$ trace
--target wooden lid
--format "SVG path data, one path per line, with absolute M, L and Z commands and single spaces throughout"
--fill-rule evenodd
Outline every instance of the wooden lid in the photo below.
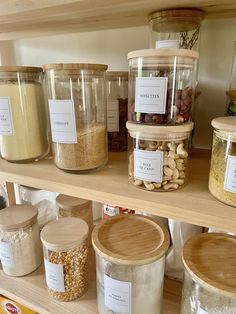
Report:
M 183 260 L 185 267 L 194 279 L 195 280 L 208 289 L 213 290 L 218 293 L 226 295 L 230 297 L 236 297 L 236 240 L 235 236 L 228 235 L 220 233 L 203 233 L 193 237 L 186 242 L 183 249 Z
M 108 67 L 107 65 L 102 64 L 98 64 L 80 63 L 59 63 L 57 64 L 46 64 L 43 66 L 44 70 L 44 71 L 51 70 L 63 71 L 64 69 L 65 71 L 70 70 L 91 70 L 106 71 Z
M 43 72 L 43 69 L 40 67 L 23 66 L 0 66 L 0 72 L 17 72 L 34 73 Z
M 129 53 L 128 54 L 128 59 L 143 57 L 164 57 L 162 58 L 171 57 L 181 57 L 185 59 L 185 58 L 198 59 L 199 57 L 199 53 L 196 51 L 185 49 L 168 48 L 164 49 L 158 48 L 154 48 L 152 49 L 146 49 L 133 51 Z M 185 60 L 181 60 L 182 64 L 184 61 Z
M 5 231 L 9 231 L 16 230 L 20 228 L 25 228 L 32 225 L 37 219 L 38 214 L 38 210 L 35 206 L 27 205 L 16 205 L 9 207 L 5 208 L 0 211 L 0 229 Z
M 117 78 L 121 77 L 127 79 L 128 79 L 128 71 L 109 71 L 107 72 L 106 73 L 106 77 L 108 78 L 112 77 L 110 78 Z
M 230 91 L 226 91 L 226 93 L 231 99 L 232 100 L 236 100 L 236 90 L 228 90 Z
M 86 241 L 88 233 L 88 227 L 87 223 L 83 220 L 79 218 L 70 217 L 66 218 L 61 218 L 48 223 L 41 231 L 41 239 L 46 248 L 52 251 L 60 252 L 61 251 L 65 251 L 79 246 Z
M 221 117 L 213 119 L 211 123 L 213 127 L 219 130 L 224 131 L 235 133 L 236 131 L 236 116 L 231 116 L 227 117 Z
M 92 206 L 92 202 L 89 200 L 79 198 L 66 195 L 62 194 L 59 194 L 56 198 L 56 202 L 59 208 L 61 208 L 65 210 L 73 210 L 78 209 L 78 210 L 87 208 Z
M 169 246 L 169 235 L 166 229 L 162 224 L 151 219 L 151 218 L 140 215 L 119 215 L 103 221 L 95 227 L 92 236 L 92 240 L 94 248 L 97 254 L 108 260 L 118 264 L 129 265 L 144 265 L 156 261 L 165 254 Z

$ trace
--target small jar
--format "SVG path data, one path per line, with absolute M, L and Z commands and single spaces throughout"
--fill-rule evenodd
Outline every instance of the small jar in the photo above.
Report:
M 47 285 L 50 296 L 60 301 L 72 301 L 82 296 L 86 292 L 88 285 L 88 251 L 86 243 L 88 232 L 88 225 L 82 220 L 78 218 L 69 217 L 67 218 L 62 218 L 48 223 L 43 229 L 41 233 L 41 239 L 43 244 L 45 272 Z
M 0 210 L 0 258 L 3 270 L 7 275 L 14 276 L 23 276 L 32 272 L 39 267 L 43 259 L 41 241 L 40 243 L 39 229 L 37 219 L 38 212 L 36 207 L 28 205 L 16 205 Z
M 228 205 L 236 207 L 236 117 L 223 117 L 219 118 L 212 119 L 212 125 L 214 129 L 213 136 L 212 151 L 210 172 L 209 179 L 209 190 L 211 194 L 219 200 L 223 202 Z
M 107 91 L 107 120 L 108 142 L 108 152 L 118 152 L 127 151 L 128 147 L 127 140 L 127 134 L 126 123 L 128 119 L 128 72 L 118 72 L 112 71 L 106 73 Z
M 103 221 L 95 227 L 92 237 L 93 245 L 96 252 L 97 295 L 98 310 L 99 314 L 119 313 L 140 314 L 161 314 L 165 259 L 165 254 L 169 245 L 169 235 L 165 227 L 151 219 L 140 215 L 119 215 Z
M 107 219 L 114 216 L 121 214 L 135 214 L 135 210 L 128 209 L 126 208 L 113 205 L 108 204 L 104 204 L 102 207 L 102 217 L 103 219 Z
M 48 132 L 48 118 L 46 112 L 46 108 L 43 95 L 42 82 L 42 68 L 32 67 L 6 67 L 2 66 L 0 69 L 0 100 L 1 104 L 0 113 L 0 137 L 1 157 L 7 161 L 20 163 L 33 161 L 45 157 L 49 151 Z
M 185 268 L 183 289 L 182 293 L 181 314 L 231 314 L 235 313 L 236 305 L 236 272 L 235 268 L 236 252 L 236 240 L 235 236 L 227 235 L 219 233 L 204 233 L 193 237 L 185 243 L 183 251 L 183 261 Z
M 185 184 L 187 179 L 187 174 L 189 150 L 189 145 L 194 124 L 190 122 L 180 126 L 153 126 L 141 125 L 131 122 L 127 122 L 127 128 L 130 136 L 129 147 L 129 179 L 131 183 L 138 187 L 151 191 L 168 191 L 177 190 Z
M 107 161 L 107 140 L 106 117 L 105 72 L 108 65 L 94 64 L 49 64 L 44 66 L 45 72 L 45 81 L 46 95 L 48 99 L 52 139 L 53 145 L 55 166 L 65 171 L 78 173 L 95 170 L 105 165 Z

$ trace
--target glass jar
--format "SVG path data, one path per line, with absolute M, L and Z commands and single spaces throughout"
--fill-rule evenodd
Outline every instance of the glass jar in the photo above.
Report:
M 86 292 L 88 285 L 88 251 L 86 243 L 88 232 L 88 226 L 82 219 L 70 217 L 58 219 L 47 224 L 43 229 L 41 233 L 41 238 L 43 245 L 46 280 L 49 294 L 55 299 L 62 301 L 72 301 L 82 296 Z
M 227 91 L 226 94 L 228 95 L 229 99 L 229 104 L 227 110 L 227 115 L 230 116 L 236 116 L 236 89 L 235 91 L 231 90 L 232 91 Z
M 16 205 L 0 210 L 0 258 L 3 270 L 7 275 L 14 276 L 23 276 L 32 272 L 39 267 L 43 259 L 37 219 L 38 212 L 36 207 L 28 205 Z
M 1 104 L 0 115 L 0 137 L 1 157 L 11 162 L 29 162 L 46 156 L 49 150 L 47 117 L 41 81 L 42 81 L 42 68 L 32 67 L 2 67 L 0 69 L 0 100 Z
M 135 210 L 128 209 L 123 207 L 116 206 L 116 205 L 105 204 L 103 205 L 102 206 L 102 218 L 105 219 L 121 214 L 135 214 Z
M 57 167 L 68 172 L 83 172 L 97 169 L 105 165 L 107 161 L 107 141 L 106 118 L 105 76 L 107 65 L 91 64 L 50 64 L 44 66 L 45 72 L 45 83 L 46 93 L 48 100 L 54 155 L 54 161 Z
M 118 152 L 127 151 L 128 146 L 127 141 L 127 134 L 126 123 L 128 119 L 128 72 L 116 72 L 112 71 L 106 73 L 107 91 L 107 120 L 108 142 L 108 151 L 113 152 Z
M 130 71 L 129 88 L 129 120 L 144 124 L 155 124 L 170 125 L 181 124 L 190 121 L 193 107 L 196 78 L 196 67 L 198 56 L 197 52 L 189 50 L 168 48 L 164 49 L 148 49 L 130 52 L 128 55 Z
M 212 151 L 210 172 L 209 179 L 209 190 L 211 194 L 219 200 L 229 205 L 236 207 L 236 117 L 222 117 L 220 118 L 216 118 L 212 120 L 212 125 L 214 129 L 213 136 Z
M 235 269 L 236 249 L 236 240 L 234 236 L 226 235 L 218 233 L 203 233 L 203 234 L 195 236 L 188 240 L 184 246 L 183 255 L 183 260 L 185 267 L 184 282 L 182 294 L 181 314 L 234 314 L 236 307 L 236 274 Z
M 151 191 L 169 191 L 176 190 L 183 186 L 186 183 L 190 140 L 194 124 L 190 122 L 180 126 L 152 126 L 136 124 L 132 122 L 127 122 L 127 128 L 130 136 L 129 145 L 129 178 L 131 183 L 138 187 Z
M 165 259 L 165 254 L 169 245 L 169 235 L 165 227 L 151 219 L 140 215 L 118 215 L 102 222 L 95 227 L 92 237 L 93 245 L 96 252 L 97 296 L 98 310 L 99 314 L 107 314 L 111 313 L 116 314 L 120 313 L 135 314 L 141 314 L 145 313 L 152 314 L 161 314 Z

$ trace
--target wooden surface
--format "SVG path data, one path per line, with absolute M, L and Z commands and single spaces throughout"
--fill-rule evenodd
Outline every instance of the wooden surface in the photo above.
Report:
M 16 204 L 15 193 L 14 188 L 14 184 L 10 182 L 5 182 L 6 189 L 7 195 L 8 206 L 11 206 Z

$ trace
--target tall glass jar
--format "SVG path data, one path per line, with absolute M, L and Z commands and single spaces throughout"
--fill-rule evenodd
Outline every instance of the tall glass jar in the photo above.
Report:
M 49 64 L 44 66 L 45 72 L 45 83 L 46 93 L 48 100 L 54 155 L 54 161 L 57 167 L 68 172 L 84 172 L 97 169 L 105 165 L 107 161 L 107 141 L 106 118 L 105 76 L 107 65 L 95 64 Z
M 1 157 L 11 162 L 16 162 L 20 163 L 33 161 L 37 159 L 42 158 L 49 152 L 48 134 L 48 129 L 46 109 L 43 95 L 42 82 L 42 68 L 18 66 L 16 67 L 8 67 L 2 66 L 0 70 L 0 141 Z

